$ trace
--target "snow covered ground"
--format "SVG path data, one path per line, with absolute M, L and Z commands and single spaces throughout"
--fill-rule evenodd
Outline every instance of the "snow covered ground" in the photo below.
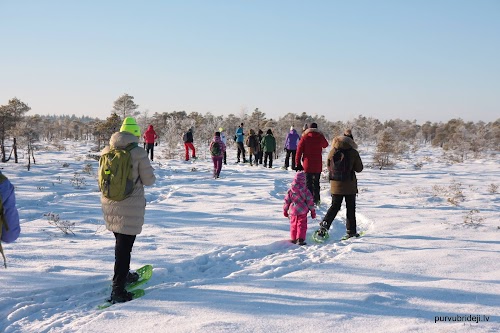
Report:
M 138 236 L 132 254 L 132 269 L 148 263 L 154 265 L 154 273 L 143 298 L 101 310 L 95 308 L 109 295 L 114 259 L 114 236 L 104 228 L 95 175 L 98 162 L 86 157 L 91 146 L 67 141 L 65 151 L 40 151 L 30 172 L 26 170 L 26 160 L 2 164 L 3 170 L 15 186 L 23 233 L 15 244 L 4 244 L 9 267 L 0 271 L 0 332 L 357 332 L 500 332 L 500 190 L 492 191 L 500 182 L 500 155 L 461 164 L 446 164 L 439 149 L 423 148 L 411 158 L 402 161 L 392 170 L 365 169 L 359 176 L 360 192 L 357 201 L 358 227 L 367 234 L 356 240 L 315 244 L 308 238 L 309 245 L 302 247 L 287 242 L 289 235 L 288 220 L 282 216 L 283 197 L 295 173 L 279 169 L 283 160 L 275 161 L 276 169 L 234 164 L 236 152 L 228 151 L 228 165 L 223 168 L 221 180 L 211 179 L 211 162 L 203 157 L 194 163 L 160 159 L 154 162 L 158 183 L 146 189 L 148 205 L 143 233 Z M 309 237 L 326 212 L 330 201 L 327 182 L 322 182 L 322 203 L 316 220 L 309 219 Z M 54 213 L 63 222 L 76 223 L 68 236 L 49 222 L 48 213 Z M 345 211 L 341 210 L 332 227 L 332 240 L 343 236 Z M 366 167 L 371 162 L 371 151 L 360 149 Z

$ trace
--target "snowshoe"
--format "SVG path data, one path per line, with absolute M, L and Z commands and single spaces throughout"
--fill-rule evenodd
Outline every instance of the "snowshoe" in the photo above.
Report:
M 347 234 L 342 237 L 341 240 L 346 240 L 354 237 L 355 238 L 359 238 L 361 235 L 358 233 L 354 234 Z
M 322 243 L 326 241 L 329 237 L 329 235 L 328 230 L 324 228 L 320 228 L 313 233 L 312 238 L 316 243 Z

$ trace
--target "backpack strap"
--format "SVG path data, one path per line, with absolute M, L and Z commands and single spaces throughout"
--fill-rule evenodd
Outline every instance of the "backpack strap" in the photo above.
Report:
M 125 150 L 129 152 L 130 153 L 134 148 L 138 147 L 138 143 L 137 142 L 133 142 L 131 143 L 125 147 Z M 139 175 L 134 183 L 134 187 L 136 185 L 140 178 L 140 177 Z
M 130 152 L 133 149 L 137 147 L 138 147 L 138 143 L 137 142 L 133 142 L 131 143 L 125 147 L 125 151 L 126 150 Z

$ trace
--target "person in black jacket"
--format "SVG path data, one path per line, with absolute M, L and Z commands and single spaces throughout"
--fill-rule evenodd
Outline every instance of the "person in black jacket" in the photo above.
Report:
M 189 161 L 189 150 L 193 151 L 192 152 L 192 158 L 194 159 L 198 158 L 196 156 L 196 151 L 193 142 L 193 137 L 192 128 L 188 128 L 190 129 L 184 134 L 183 138 L 185 149 L 185 160 L 188 161 Z

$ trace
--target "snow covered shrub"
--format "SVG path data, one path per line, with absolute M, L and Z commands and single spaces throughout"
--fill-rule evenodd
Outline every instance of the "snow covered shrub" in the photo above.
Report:
M 64 151 L 66 150 L 66 146 L 59 140 L 54 140 L 52 143 L 53 147 L 58 151 Z
M 491 194 L 495 194 L 498 193 L 499 185 L 494 183 L 493 183 L 491 184 L 490 184 L 488 188 L 488 192 Z
M 91 175 L 93 174 L 93 165 L 90 163 L 88 163 L 84 165 L 82 172 L 86 174 Z
M 61 220 L 59 216 L 59 214 L 51 213 L 45 213 L 44 216 L 47 217 L 48 221 L 49 224 L 54 226 L 61 230 L 64 234 L 70 234 L 70 233 L 74 235 L 74 232 L 71 230 L 75 227 L 75 222 L 71 222 L 67 220 Z
M 449 152 L 443 151 L 443 157 L 442 155 L 443 160 L 453 164 L 463 162 L 463 160 L 462 156 L 460 156 L 453 152 Z
M 453 204 L 451 205 L 457 206 L 466 199 L 463 193 L 462 184 L 452 180 L 451 184 L 447 186 L 433 185 L 433 196 L 438 197 L 445 197 L 448 203 Z
M 478 226 L 482 224 L 484 220 L 484 218 L 478 215 L 480 212 L 480 211 L 476 209 L 473 209 L 471 210 L 465 214 L 464 219 L 464 224 L 471 226 Z
M 76 188 L 79 189 L 85 186 L 86 184 L 84 177 L 82 176 L 77 172 L 75 172 L 73 178 L 72 180 L 71 178 L 71 183 L 75 189 Z

